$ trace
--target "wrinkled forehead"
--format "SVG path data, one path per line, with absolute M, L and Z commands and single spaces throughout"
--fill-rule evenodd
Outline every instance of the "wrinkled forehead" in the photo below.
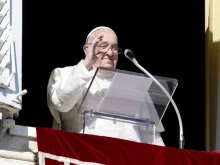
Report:
M 97 28 L 99 29 L 92 30 L 88 35 L 86 41 L 86 43 L 89 43 L 93 41 L 95 37 L 96 37 L 100 34 L 103 34 L 104 36 L 103 41 L 108 41 L 117 43 L 117 36 L 113 30 L 109 28 Z

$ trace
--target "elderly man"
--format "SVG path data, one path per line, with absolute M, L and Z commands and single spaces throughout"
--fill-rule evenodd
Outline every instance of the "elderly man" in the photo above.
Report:
M 118 54 L 120 54 L 121 50 L 118 46 L 118 39 L 116 34 L 110 27 L 101 26 L 92 30 L 87 36 L 85 44 L 83 48 L 85 55 L 85 59 L 82 59 L 78 64 L 74 66 L 70 66 L 62 68 L 57 68 L 52 71 L 48 84 L 47 95 L 48 106 L 54 118 L 53 123 L 53 128 L 67 131 L 72 132 L 77 132 L 81 133 L 83 129 L 83 120 L 77 115 L 77 111 L 79 107 L 83 97 L 89 85 L 97 67 L 116 68 L 118 60 Z M 120 122 L 114 123 L 110 121 L 99 119 L 94 120 L 87 123 L 85 127 L 85 133 L 118 138 L 147 143 L 149 138 L 147 134 L 143 133 L 139 127 L 133 125 Z M 112 80 L 108 77 L 104 77 L 96 77 L 96 82 L 103 85 L 101 87 L 93 85 L 93 91 L 97 91 L 101 89 L 98 88 L 104 88 L 108 86 Z M 89 108 L 94 107 L 100 103 L 101 99 L 96 96 L 96 92 L 88 94 L 90 100 L 85 104 Z M 164 146 L 163 140 L 158 132 L 154 144 Z

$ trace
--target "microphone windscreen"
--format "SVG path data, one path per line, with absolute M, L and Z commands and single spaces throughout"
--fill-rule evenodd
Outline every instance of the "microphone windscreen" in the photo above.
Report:
M 133 52 L 129 49 L 126 49 L 124 52 L 124 54 L 127 58 L 132 59 L 134 58 Z

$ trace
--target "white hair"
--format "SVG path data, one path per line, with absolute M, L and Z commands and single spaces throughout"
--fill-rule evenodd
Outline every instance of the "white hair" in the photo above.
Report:
M 98 27 L 97 27 L 90 31 L 91 32 L 87 35 L 86 42 L 87 44 L 88 39 L 91 35 L 92 33 L 100 29 L 109 29 L 113 31 L 111 28 L 104 26 L 100 26 Z

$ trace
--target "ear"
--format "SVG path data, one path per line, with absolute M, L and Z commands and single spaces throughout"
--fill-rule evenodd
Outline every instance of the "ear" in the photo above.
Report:
M 90 46 L 85 44 L 83 47 L 84 54 L 87 55 L 88 51 L 88 46 Z

